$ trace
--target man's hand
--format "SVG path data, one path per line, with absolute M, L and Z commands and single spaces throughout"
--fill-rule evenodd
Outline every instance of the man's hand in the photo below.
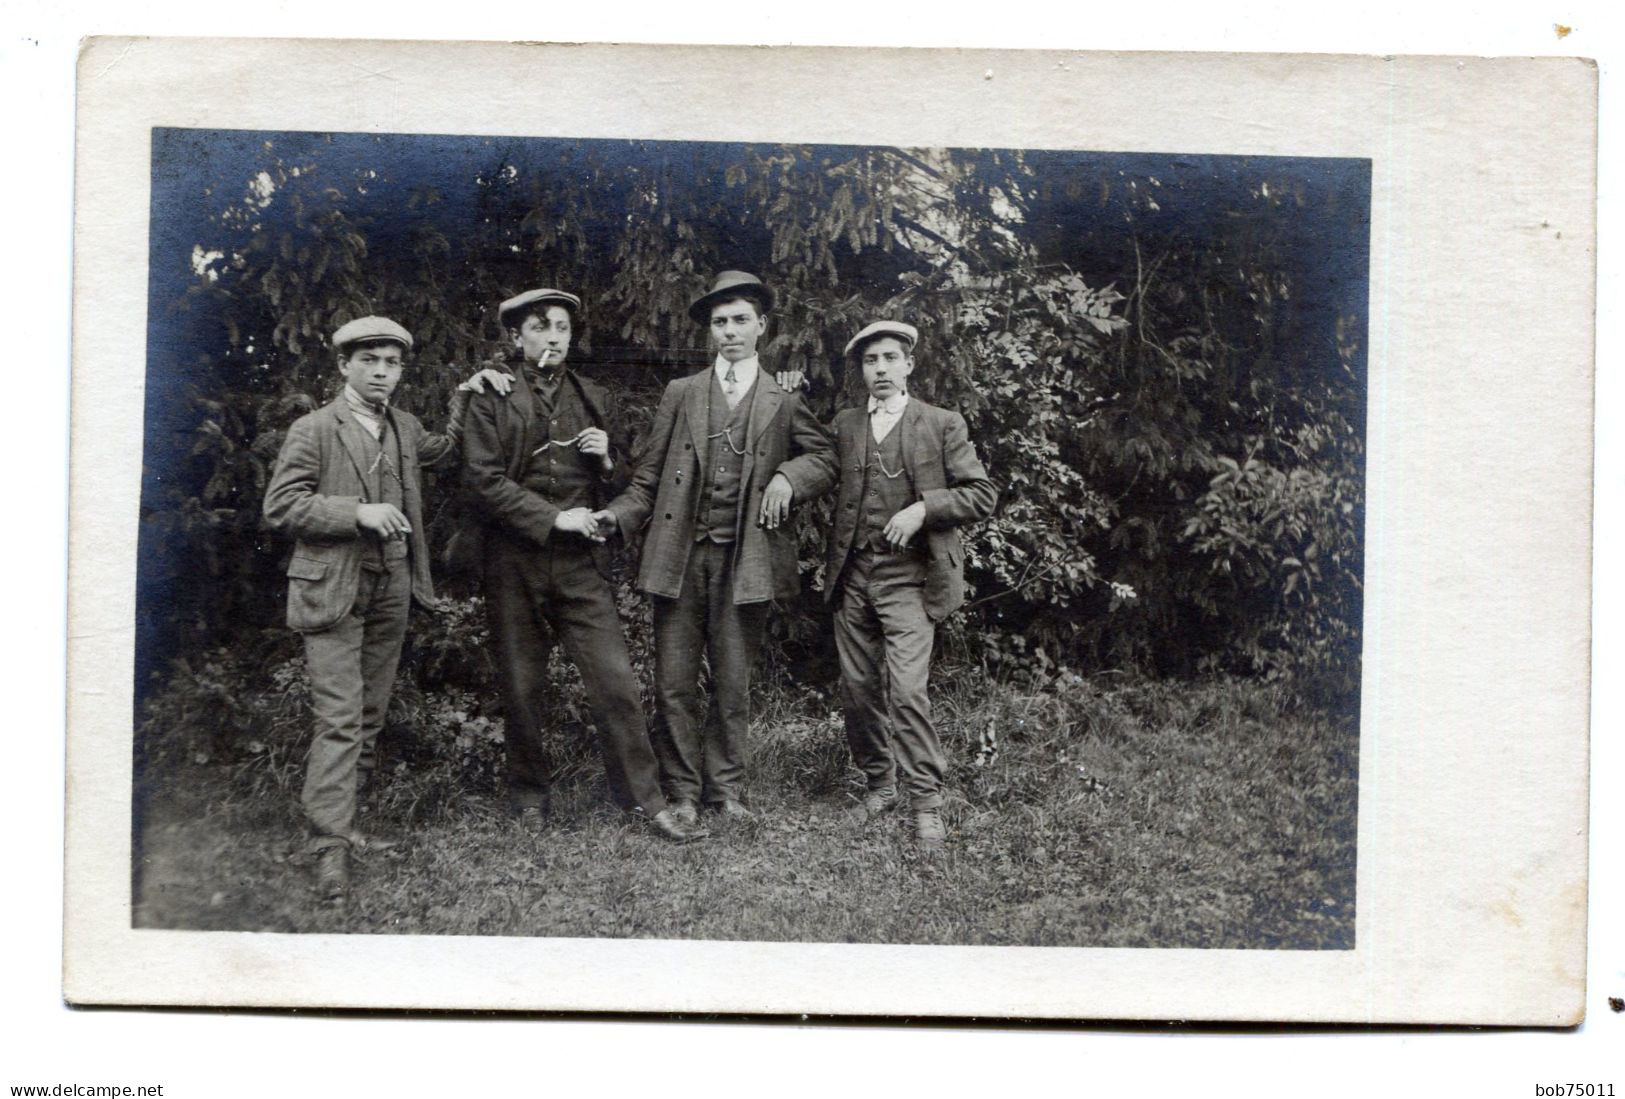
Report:
M 804 372 L 799 370 L 777 371 L 774 378 L 781 387 L 788 392 L 795 392 L 806 385 Z
M 489 384 L 494 391 L 500 395 L 507 395 L 513 386 L 513 377 L 502 371 L 488 367 L 482 369 L 457 387 L 462 390 L 474 393 L 484 392 L 484 385 Z
M 895 551 L 905 547 L 908 543 L 922 527 L 926 515 L 924 501 L 919 501 L 896 513 L 887 523 L 883 531 L 883 536 Z
M 411 531 L 410 525 L 406 517 L 396 506 L 386 503 L 362 503 L 357 506 L 356 522 L 358 527 L 374 534 L 384 540 L 407 537 Z
M 601 541 L 619 533 L 619 523 L 613 512 L 606 510 L 601 510 L 592 513 L 591 518 L 595 522 Z
M 609 438 L 605 430 L 595 427 L 590 427 L 583 430 L 578 436 L 577 445 L 581 453 L 599 458 L 602 469 L 606 474 L 613 469 L 613 462 L 609 455 Z
M 781 473 L 775 473 L 762 496 L 758 524 L 770 530 L 775 529 L 789 517 L 793 496 L 793 489 L 788 479 Z
M 591 511 L 585 507 L 578 507 L 559 512 L 555 520 L 554 529 L 578 534 L 594 542 L 601 542 L 605 540 Z

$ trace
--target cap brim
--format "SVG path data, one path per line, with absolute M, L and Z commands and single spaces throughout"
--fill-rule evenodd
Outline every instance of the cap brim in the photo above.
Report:
M 764 284 L 751 284 L 747 283 L 712 292 L 697 300 L 689 308 L 689 315 L 695 323 L 704 326 L 709 323 L 711 311 L 716 304 L 740 298 L 756 300 L 763 313 L 770 312 L 774 304 L 774 293 Z
M 887 330 L 872 333 L 856 337 L 848 343 L 844 353 L 844 357 L 852 357 L 860 354 L 865 347 L 879 339 L 888 338 L 897 339 L 911 355 L 918 340 L 909 338 L 905 333 Z
M 516 316 L 522 319 L 525 315 L 555 305 L 559 306 L 567 310 L 573 318 L 579 316 L 579 307 L 577 303 L 563 297 L 553 297 L 549 296 L 499 310 L 499 321 L 503 327 L 511 327 L 510 318 Z

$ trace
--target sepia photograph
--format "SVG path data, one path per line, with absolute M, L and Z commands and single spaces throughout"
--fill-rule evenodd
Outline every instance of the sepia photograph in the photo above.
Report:
M 824 943 L 1343 950 L 1355 947 L 1371 160 L 1345 157 L 248 130 L 154 127 L 132 724 L 131 921 L 136 929 L 739 940 Z
M 575 45 L 433 41 L 102 38 L 86 43 L 78 67 L 62 991 L 71 1005 L 904 1018 L 1576 1026 L 1585 1015 L 1596 68 L 1572 59 Z

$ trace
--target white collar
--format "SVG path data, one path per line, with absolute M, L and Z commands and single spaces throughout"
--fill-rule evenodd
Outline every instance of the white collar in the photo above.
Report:
M 736 379 L 747 388 L 753 383 L 759 370 L 759 357 L 754 355 L 744 360 L 732 364 L 719 354 L 716 359 L 714 365 L 717 379 L 719 383 L 723 380 L 731 364 L 735 369 Z
M 889 416 L 900 415 L 906 407 L 909 397 L 906 391 L 891 394 L 884 402 L 872 396 L 868 397 L 867 408 L 867 413 L 873 416 L 877 411 Z

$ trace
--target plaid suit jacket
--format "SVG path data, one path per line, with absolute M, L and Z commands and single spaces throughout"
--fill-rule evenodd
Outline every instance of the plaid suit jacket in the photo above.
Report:
M 304 633 L 329 628 L 351 610 L 357 596 L 361 566 L 368 545 L 356 522 L 358 504 L 371 501 L 362 461 L 365 431 L 340 394 L 335 401 L 296 420 L 283 441 L 262 507 L 267 526 L 296 540 L 289 566 L 288 626 Z M 437 606 L 430 576 L 420 468 L 437 466 L 454 455 L 458 446 L 453 435 L 428 433 L 413 415 L 391 408 L 387 414 L 400 443 L 403 511 L 412 530 L 409 538 L 413 599 L 430 610 Z
M 830 437 L 797 395 L 786 392 L 764 368 L 753 386 L 736 527 L 734 603 L 743 604 L 794 598 L 799 589 L 795 535 L 789 523 L 770 531 L 757 524 L 762 493 L 776 472 L 788 478 L 797 504 L 819 496 L 834 484 L 835 470 Z M 713 371 L 711 367 L 667 385 L 649 432 L 640 447 L 629 485 L 608 507 L 624 536 L 648 524 L 638 575 L 638 588 L 651 595 L 677 598 L 697 531 L 709 450 L 707 439 L 707 397 Z
M 964 598 L 963 551 L 957 527 L 989 517 L 998 495 L 975 452 L 962 416 L 911 396 L 897 426 L 904 471 L 914 501 L 924 501 L 926 515 L 921 532 L 927 543 L 928 561 L 924 595 L 926 612 L 933 621 L 940 621 L 962 605 Z M 849 559 L 862 507 L 861 498 L 869 418 L 864 408 L 851 408 L 838 413 L 834 422 L 839 458 L 840 482 L 828 537 L 825 590 L 826 602 L 835 599 L 841 573 Z

